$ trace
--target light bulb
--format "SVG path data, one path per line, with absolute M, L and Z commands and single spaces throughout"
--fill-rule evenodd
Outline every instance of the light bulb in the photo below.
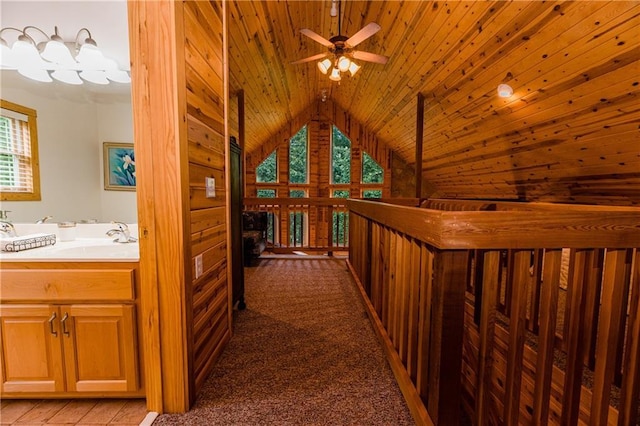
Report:
M 318 62 L 318 66 L 320 70 L 323 74 L 327 74 L 328 71 L 332 64 L 331 60 L 327 58 L 320 62 Z
M 80 68 L 84 70 L 104 70 L 104 56 L 100 50 L 96 46 L 87 43 L 82 45 L 76 59 L 80 64 Z
M 349 65 L 350 67 L 351 61 L 345 56 L 341 56 L 338 61 L 338 68 L 341 72 L 345 72 L 349 70 Z
M 505 84 L 499 84 L 497 90 L 498 94 L 500 97 L 507 98 L 513 95 L 513 90 L 509 85 Z
M 96 84 L 104 85 L 109 84 L 105 71 L 95 70 L 85 70 L 80 72 L 80 77 L 85 80 L 90 82 Z
M 74 66 L 76 63 L 71 54 L 69 50 L 62 41 L 54 39 L 52 35 L 52 39 L 46 43 L 45 47 L 41 55 L 47 61 L 66 66 Z
M 354 62 L 351 62 L 349 68 L 350 75 L 353 77 L 361 67 Z
M 340 72 L 338 68 L 333 68 L 330 76 L 329 79 L 333 81 L 340 81 L 341 79 L 341 77 Z
M 131 81 L 129 74 L 126 71 L 122 70 L 114 69 L 116 70 L 109 70 L 105 71 L 106 75 L 107 78 L 112 81 L 120 83 L 130 83 Z
M 55 79 L 62 82 L 69 84 L 75 85 L 79 85 L 84 84 L 78 75 L 77 71 L 73 70 L 65 69 L 60 69 L 52 72 L 51 76 Z
M 32 68 L 18 68 L 18 72 L 22 75 L 26 77 L 37 81 L 44 82 L 48 83 L 53 81 L 46 70 L 42 69 Z
M 4 40 L 0 39 L 0 69 L 16 69 L 16 62 L 12 51 Z

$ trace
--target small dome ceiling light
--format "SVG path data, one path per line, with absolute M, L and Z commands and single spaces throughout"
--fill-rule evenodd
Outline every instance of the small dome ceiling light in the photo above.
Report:
M 500 97 L 504 98 L 508 98 L 512 96 L 513 95 L 513 91 L 512 87 L 507 84 L 502 83 L 498 85 L 497 92 Z

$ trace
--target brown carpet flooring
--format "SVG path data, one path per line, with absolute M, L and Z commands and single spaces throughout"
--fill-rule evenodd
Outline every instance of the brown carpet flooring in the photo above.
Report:
M 247 310 L 235 312 L 235 333 L 203 388 L 193 409 L 184 415 L 160 415 L 153 425 L 410 425 L 414 424 L 365 312 L 344 260 L 328 259 L 263 259 L 256 266 L 245 269 L 245 294 Z

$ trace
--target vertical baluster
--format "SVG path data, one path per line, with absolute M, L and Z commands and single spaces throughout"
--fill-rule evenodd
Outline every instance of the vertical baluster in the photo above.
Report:
M 522 364 L 524 349 L 526 318 L 527 287 L 529 279 L 530 250 L 510 250 L 510 281 L 507 285 L 510 290 L 509 343 L 507 358 L 505 394 L 505 409 L 504 420 L 506 424 L 513 425 L 518 424 L 520 405 L 520 399 L 522 375 Z
M 388 308 L 389 294 L 390 270 L 390 264 L 393 252 L 390 248 L 391 240 L 391 231 L 386 227 L 382 227 L 383 238 L 383 251 L 382 260 L 383 270 L 381 286 L 381 315 L 380 317 L 383 325 L 387 330 L 389 314 Z
M 541 282 L 543 251 L 542 249 L 537 249 L 533 251 L 532 275 L 532 285 L 530 286 L 531 294 L 531 306 L 530 315 L 528 321 L 528 329 L 537 334 L 539 330 L 539 321 Z
M 478 311 L 479 334 L 480 338 L 478 358 L 478 372 L 476 386 L 475 406 L 476 414 L 476 424 L 481 425 L 491 424 L 490 402 L 492 386 L 491 381 L 491 373 L 493 369 L 493 358 L 495 334 L 495 326 L 499 285 L 501 256 L 500 251 L 494 250 L 485 252 L 476 250 L 476 268 L 482 272 L 482 276 L 476 275 L 475 288 L 481 290 L 481 296 L 475 301 L 481 300 L 481 304 L 475 304 Z
M 594 249 L 594 255 L 591 257 L 586 276 L 587 280 L 587 286 L 585 304 L 585 324 L 586 328 L 585 333 L 585 353 L 584 362 L 592 371 L 595 367 L 595 356 L 599 317 L 599 312 L 601 296 L 602 278 L 604 255 L 604 249 Z
M 390 230 L 390 234 L 389 273 L 388 289 L 387 310 L 387 322 L 385 325 L 389 337 L 397 350 L 397 341 L 395 331 L 395 324 L 397 312 L 395 308 L 397 295 L 396 290 L 397 283 L 396 278 L 397 270 L 396 270 L 398 258 L 396 255 L 397 254 L 398 246 L 397 242 L 398 240 L 396 231 Z
M 409 273 L 407 277 L 408 293 L 408 309 L 407 316 L 408 320 L 407 333 L 407 371 L 413 382 L 416 386 L 417 370 L 418 340 L 419 309 L 420 285 L 420 246 L 418 242 L 412 239 L 409 243 L 408 255 L 409 259 Z
M 406 329 L 405 325 L 406 319 L 406 304 L 407 300 L 405 291 L 406 285 L 405 273 L 406 271 L 406 263 L 408 255 L 405 250 L 406 237 L 401 234 L 397 234 L 397 248 L 396 255 L 397 259 L 396 274 L 396 287 L 395 310 L 396 311 L 395 320 L 396 349 L 402 360 L 406 366 L 406 346 L 405 335 Z
M 640 415 L 638 412 L 640 401 L 640 250 L 636 249 L 632 270 L 632 285 L 629 307 L 629 314 L 627 320 L 627 333 L 623 367 L 624 373 L 622 379 L 618 425 L 623 426 L 636 424 L 640 424 Z
M 419 305 L 417 369 L 416 374 L 416 387 L 425 405 L 427 404 L 429 391 L 429 377 L 431 334 L 431 316 L 433 285 L 433 273 L 434 253 L 426 243 L 420 243 Z
M 569 256 L 569 266 L 566 310 L 565 311 L 565 325 L 563 339 L 563 346 L 567 348 L 565 377 L 563 389 L 562 414 L 561 425 L 576 425 L 578 421 L 583 366 L 584 348 L 584 327 L 585 307 L 583 301 L 585 297 L 586 285 L 584 285 L 584 277 L 585 267 L 592 253 L 586 250 L 577 250 L 571 249 Z
M 625 294 L 625 288 L 630 277 L 631 255 L 630 249 L 606 249 L 601 304 L 601 311 L 596 356 L 596 365 L 593 390 L 590 425 L 606 425 L 608 417 L 611 385 L 615 376 L 617 348 L 620 343 L 620 324 Z
M 562 252 L 559 248 L 555 250 L 545 250 L 544 255 L 544 269 L 542 273 L 542 279 L 540 293 L 540 324 L 537 357 L 533 410 L 533 424 L 543 426 L 548 423 L 549 415 L 549 405 L 551 390 L 551 383 L 553 368 L 553 355 L 557 314 L 557 310 Z

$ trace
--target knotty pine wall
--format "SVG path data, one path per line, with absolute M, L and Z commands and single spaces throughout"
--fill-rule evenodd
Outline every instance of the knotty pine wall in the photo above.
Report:
M 391 151 L 360 123 L 353 119 L 349 113 L 330 100 L 323 102 L 319 100 L 290 121 L 274 136 L 270 138 L 257 149 L 247 154 L 246 181 L 246 197 L 257 197 L 257 190 L 255 168 L 269 155 L 277 149 L 278 169 L 278 183 L 267 187 L 277 189 L 279 197 L 289 197 L 289 189 L 308 189 L 308 197 L 331 197 L 331 189 L 349 189 L 352 197 L 360 198 L 361 190 L 372 185 L 361 184 L 362 158 L 362 150 L 370 155 L 384 170 L 384 181 L 382 185 L 382 197 L 390 197 L 392 181 L 391 164 Z M 330 168 L 331 154 L 330 149 L 332 124 L 351 140 L 351 185 L 330 186 Z M 306 123 L 308 127 L 309 177 L 309 185 L 288 184 L 289 172 L 288 166 L 289 141 Z M 261 188 L 268 186 L 264 183 Z
M 227 227 L 226 124 L 224 107 L 226 94 L 225 49 L 225 4 L 221 1 L 195 1 L 175 2 L 168 0 L 145 2 L 130 0 L 129 19 L 132 66 L 132 89 L 135 143 L 138 160 L 138 195 L 140 239 L 141 290 L 147 405 L 150 410 L 161 412 L 183 412 L 188 410 L 215 360 L 230 337 L 231 306 Z M 205 176 L 216 180 L 216 198 L 205 198 Z M 203 275 L 196 279 L 194 260 L 200 254 L 203 258 Z

